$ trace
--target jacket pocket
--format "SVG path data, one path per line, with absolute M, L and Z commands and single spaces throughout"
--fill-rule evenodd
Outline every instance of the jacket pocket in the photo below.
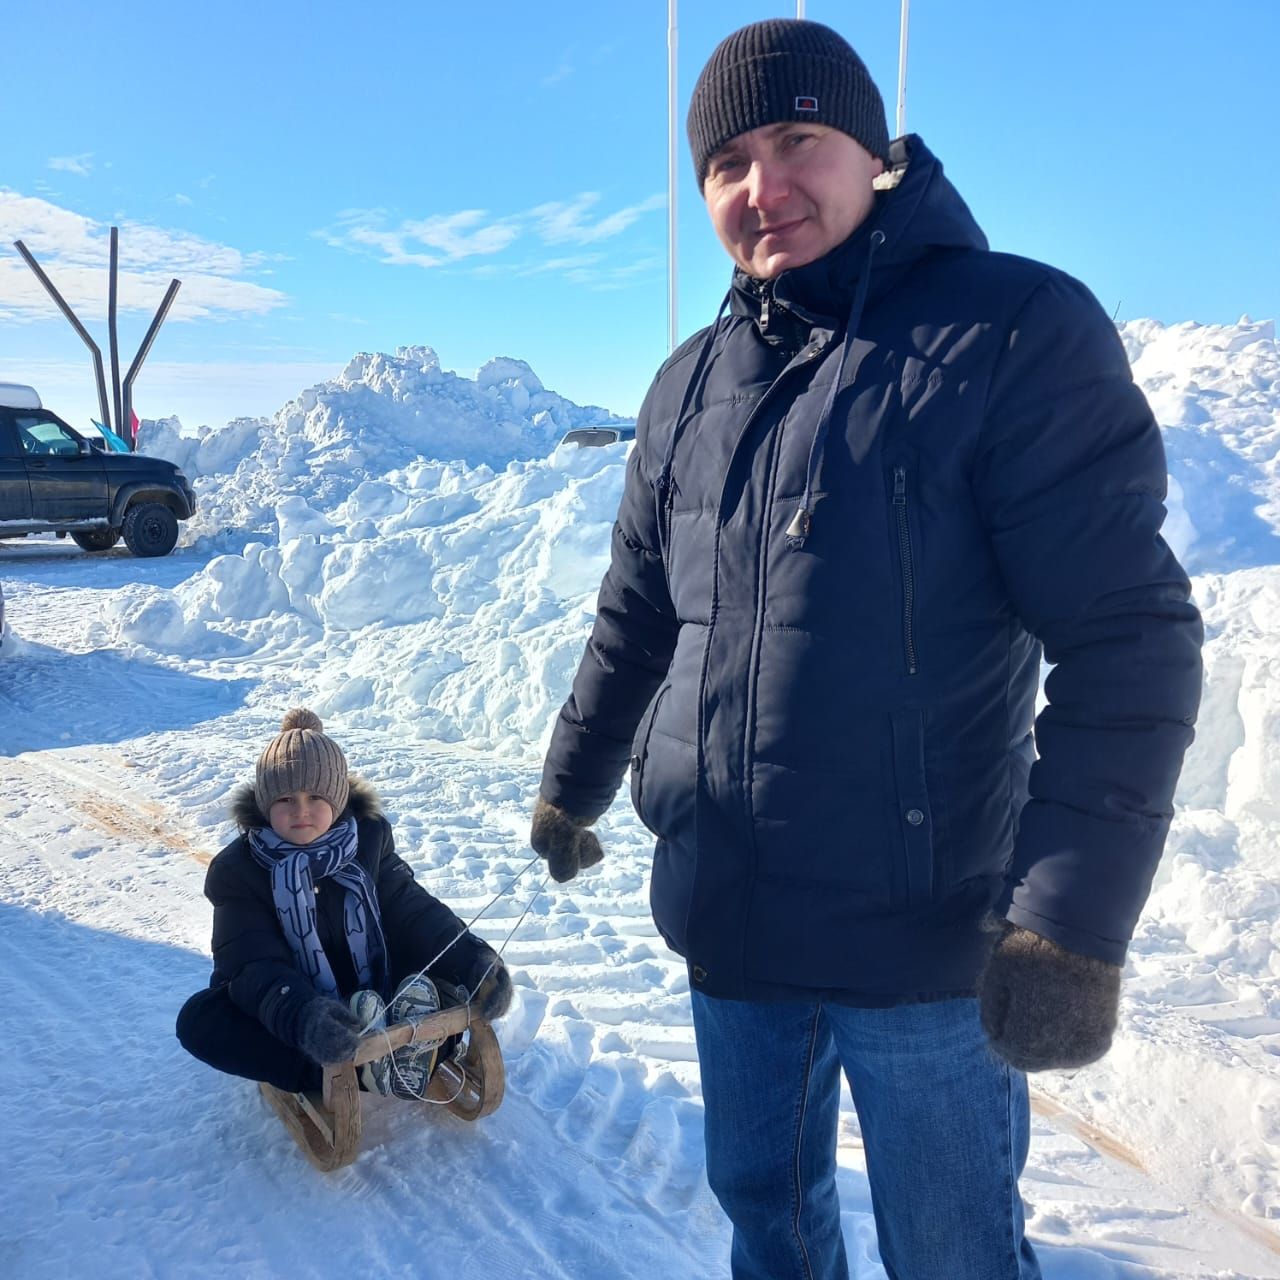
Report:
M 895 532 L 898 563 L 901 577 L 902 640 L 907 673 L 913 675 L 918 671 L 918 657 L 915 634 L 916 585 L 916 566 L 911 534 L 908 501 L 908 472 L 906 466 L 896 465 L 892 473 L 892 513 Z
M 660 707 L 670 687 L 669 681 L 663 683 L 642 718 L 633 742 L 633 753 L 630 760 L 631 780 L 630 784 L 633 807 L 641 821 L 655 836 L 662 836 L 646 817 L 644 807 L 644 779 L 653 729 Z
M 904 854 L 901 898 L 911 907 L 925 906 L 933 900 L 935 861 L 933 839 L 933 821 L 928 792 L 924 758 L 924 719 L 922 710 L 908 708 L 892 713 L 892 728 L 897 807 L 897 824 Z

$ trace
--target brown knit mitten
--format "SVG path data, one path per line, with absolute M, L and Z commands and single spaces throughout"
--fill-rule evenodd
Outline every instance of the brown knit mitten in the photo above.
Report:
M 360 1020 L 346 1005 L 335 999 L 323 995 L 314 997 L 301 1008 L 295 1035 L 297 1048 L 309 1058 L 323 1065 L 337 1064 L 350 1058 L 358 1046 L 362 1027 Z
M 1006 923 L 979 982 L 980 1018 L 994 1051 L 1013 1066 L 1027 1072 L 1083 1066 L 1102 1058 L 1110 1047 L 1117 1020 L 1122 968 L 1096 958 L 1079 955 L 1032 931 Z
M 580 870 L 600 862 L 604 856 L 598 838 L 588 829 L 595 821 L 574 817 L 539 796 L 533 813 L 530 843 L 536 852 L 547 859 L 550 875 L 558 882 L 566 882 L 574 878 Z

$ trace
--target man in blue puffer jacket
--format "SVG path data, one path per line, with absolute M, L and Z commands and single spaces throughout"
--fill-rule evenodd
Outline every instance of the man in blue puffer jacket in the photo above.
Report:
M 889 1275 L 913 1280 L 1038 1277 L 1017 1185 L 1029 1142 L 1026 1071 L 1085 1065 L 1107 1052 L 1116 1021 L 1121 966 L 1166 838 L 1175 784 L 1199 703 L 1201 626 L 1184 573 L 1160 536 L 1167 473 L 1160 435 L 1107 316 L 1082 284 L 1037 262 L 991 252 L 968 209 L 918 136 L 889 142 L 881 98 L 860 59 L 839 35 L 819 23 L 771 19 L 736 31 L 714 51 L 694 91 L 687 128 L 712 225 L 738 268 L 720 317 L 665 362 L 641 410 L 595 626 L 548 750 L 531 840 L 561 881 L 602 856 L 591 825 L 608 808 L 629 765 L 634 806 L 656 838 L 651 900 L 658 929 L 688 963 L 705 1103 L 709 1181 L 733 1223 L 733 1275 L 773 1279 L 847 1276 L 834 1180 L 840 1070 L 847 1075 L 860 1120 L 882 1257 Z M 1052 669 L 1035 716 L 1041 654 Z

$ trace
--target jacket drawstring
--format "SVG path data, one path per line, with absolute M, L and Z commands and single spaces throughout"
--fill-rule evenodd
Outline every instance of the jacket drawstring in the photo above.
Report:
M 885 240 L 884 232 L 877 230 L 871 234 L 866 260 L 850 311 L 836 371 L 820 415 L 811 446 L 807 467 L 805 487 L 797 512 L 786 531 L 786 540 L 789 550 L 802 549 L 812 527 L 814 501 L 813 492 L 825 445 L 837 395 L 840 388 L 847 359 L 854 341 L 868 293 L 873 258 L 876 251 Z
M 732 286 L 722 300 L 712 325 L 703 341 L 688 382 L 669 438 L 661 470 L 654 486 L 659 538 L 659 550 L 665 564 L 670 531 L 669 526 L 670 513 L 674 495 L 671 475 L 675 450 L 678 439 L 687 423 L 690 407 L 695 401 L 695 393 L 699 393 L 709 369 L 709 359 L 719 328 L 720 322 L 731 300 L 733 291 Z

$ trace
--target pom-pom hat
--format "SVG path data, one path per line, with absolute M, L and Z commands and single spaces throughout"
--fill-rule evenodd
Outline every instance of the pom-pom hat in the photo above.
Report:
M 340 747 L 324 733 L 322 721 L 314 712 L 303 708 L 295 708 L 287 712 L 283 719 L 280 732 L 265 749 L 257 762 L 254 789 L 255 800 L 263 815 L 269 815 L 270 806 L 282 796 L 302 791 L 322 796 L 330 805 L 336 818 L 346 808 L 349 792 L 347 761 Z

